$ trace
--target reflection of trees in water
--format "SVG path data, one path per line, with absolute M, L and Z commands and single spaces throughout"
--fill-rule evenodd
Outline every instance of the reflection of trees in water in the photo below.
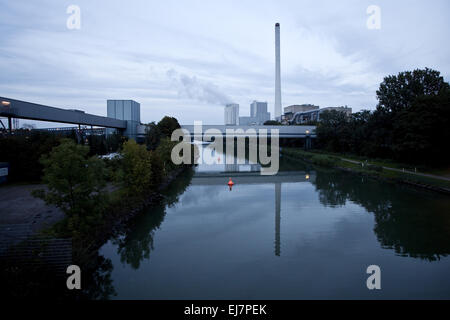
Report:
M 140 268 L 140 264 L 143 259 L 149 259 L 151 250 L 153 250 L 153 238 L 155 230 L 159 228 L 164 218 L 165 213 L 165 209 L 164 205 L 159 205 L 151 208 L 150 210 L 133 220 L 127 228 L 121 232 L 121 235 L 113 239 L 113 243 L 118 246 L 118 251 L 120 255 L 121 261 L 123 263 L 129 264 L 132 268 L 136 269 Z
M 153 249 L 153 239 L 155 231 L 159 228 L 164 219 L 166 206 L 171 206 L 179 201 L 179 196 L 184 193 L 190 183 L 193 173 L 193 169 L 188 169 L 173 181 L 163 193 L 164 199 L 162 203 L 150 208 L 144 213 L 136 217 L 111 241 L 118 246 L 118 252 L 121 258 L 121 262 L 129 264 L 133 269 L 138 269 L 142 260 L 150 258 L 150 254 Z
M 113 267 L 111 260 L 99 255 L 98 251 L 89 259 L 91 259 L 89 264 L 83 266 L 82 273 L 82 298 L 91 299 L 100 299 L 104 300 L 108 299 L 112 296 L 116 295 L 116 293 L 111 276 L 111 274 Z
M 397 254 L 424 259 L 431 261 L 439 260 L 441 256 L 447 256 L 450 252 L 450 207 L 450 201 L 446 196 L 424 192 L 405 187 L 380 182 L 373 179 L 331 170 L 325 171 L 317 171 L 316 179 L 314 183 L 319 193 L 319 199 L 322 204 L 328 206 L 344 206 L 348 199 L 362 206 L 368 211 L 374 213 L 375 221 L 374 231 L 378 240 L 384 248 L 394 249 Z

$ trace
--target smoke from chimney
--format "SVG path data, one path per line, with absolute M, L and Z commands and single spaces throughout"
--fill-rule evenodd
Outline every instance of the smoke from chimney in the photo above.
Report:
M 205 81 L 198 80 L 195 76 L 190 77 L 189 75 L 181 74 L 172 69 L 167 71 L 167 75 L 176 86 L 180 97 L 187 98 L 199 101 L 217 105 L 225 105 L 231 102 L 231 99 L 225 94 L 221 92 L 219 88 L 215 84 Z

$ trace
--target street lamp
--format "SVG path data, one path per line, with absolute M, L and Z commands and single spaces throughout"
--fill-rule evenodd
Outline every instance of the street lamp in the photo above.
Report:
M 310 149 L 310 132 L 311 131 L 307 130 L 304 132 L 306 133 L 305 142 L 304 149 L 306 150 Z

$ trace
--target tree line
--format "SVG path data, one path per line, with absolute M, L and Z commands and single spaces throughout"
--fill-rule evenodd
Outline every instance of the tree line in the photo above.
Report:
M 376 92 L 378 103 L 375 111 L 363 110 L 348 117 L 343 113 L 335 111 L 323 111 L 316 129 L 317 139 L 317 147 L 328 151 L 352 154 L 376 158 L 386 158 L 413 164 L 436 165 L 445 165 L 449 163 L 448 152 L 448 144 L 450 140 L 450 87 L 438 71 L 427 68 L 411 71 L 401 72 L 397 75 L 386 76 Z

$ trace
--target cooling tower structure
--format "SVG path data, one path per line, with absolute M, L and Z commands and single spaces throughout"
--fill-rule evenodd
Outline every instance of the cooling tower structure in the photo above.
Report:
M 275 99 L 274 112 L 275 120 L 280 120 L 281 116 L 282 109 L 281 102 L 281 90 L 280 67 L 280 24 L 276 22 L 275 27 Z

